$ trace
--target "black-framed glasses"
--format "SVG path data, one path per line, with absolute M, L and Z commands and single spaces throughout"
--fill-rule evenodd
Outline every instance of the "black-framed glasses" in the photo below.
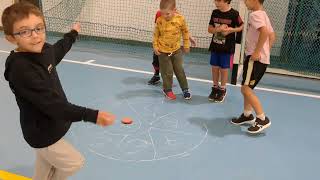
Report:
M 45 32 L 45 27 L 37 27 L 33 29 L 28 29 L 22 30 L 16 33 L 13 33 L 13 35 L 18 35 L 22 37 L 31 37 L 32 35 L 32 33 L 33 31 L 38 34 L 41 34 Z

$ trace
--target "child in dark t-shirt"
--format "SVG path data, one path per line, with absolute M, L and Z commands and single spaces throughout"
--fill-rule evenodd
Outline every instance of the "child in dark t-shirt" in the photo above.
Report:
M 208 98 L 210 101 L 219 102 L 223 102 L 226 96 L 226 85 L 228 78 L 228 72 L 229 68 L 232 68 L 233 58 L 234 53 L 235 49 L 236 39 L 236 34 L 242 31 L 243 27 L 243 23 L 238 11 L 234 10 L 230 5 L 231 0 L 214 0 L 217 9 L 213 10 L 210 20 L 208 28 L 208 32 L 213 35 L 209 50 L 211 51 L 210 63 L 212 67 L 212 73 L 213 85 L 212 90 Z M 219 80 L 221 77 L 221 85 L 219 85 Z

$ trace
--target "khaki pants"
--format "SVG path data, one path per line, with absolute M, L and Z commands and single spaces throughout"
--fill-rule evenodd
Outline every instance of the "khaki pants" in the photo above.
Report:
M 43 148 L 35 149 L 36 153 L 36 157 L 35 170 L 33 180 L 65 180 L 72 175 L 81 168 L 84 164 L 84 158 L 73 146 L 63 139 L 61 139 L 53 145 Z
M 158 57 L 159 57 L 159 61 L 161 74 L 163 81 L 163 89 L 166 90 L 172 90 L 173 74 L 173 72 L 176 76 L 180 86 L 182 90 L 188 89 L 188 84 L 184 70 L 183 65 L 183 60 L 182 53 L 181 49 L 179 49 L 171 56 L 167 56 L 169 55 L 165 53 L 161 53 Z

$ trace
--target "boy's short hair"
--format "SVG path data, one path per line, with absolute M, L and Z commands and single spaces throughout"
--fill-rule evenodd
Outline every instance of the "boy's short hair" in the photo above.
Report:
M 4 33 L 7 35 L 12 35 L 13 33 L 13 26 L 16 22 L 29 17 L 30 14 L 41 17 L 44 21 L 44 17 L 42 13 L 38 7 L 30 3 L 26 2 L 18 2 L 20 3 L 16 3 L 8 7 L 3 11 L 2 18 L 1 17 Z
M 262 4 L 264 3 L 264 0 L 259 0 L 259 3 Z
M 160 3 L 160 9 L 172 9 L 176 8 L 176 1 L 174 0 L 161 0 Z
M 231 0 L 219 0 L 219 2 L 222 1 L 228 4 L 232 3 L 231 2 Z

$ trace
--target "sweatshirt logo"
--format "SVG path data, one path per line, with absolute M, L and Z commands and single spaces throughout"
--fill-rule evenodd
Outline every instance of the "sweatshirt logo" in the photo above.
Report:
M 50 75 L 53 67 L 51 63 L 48 67 L 48 71 Z

